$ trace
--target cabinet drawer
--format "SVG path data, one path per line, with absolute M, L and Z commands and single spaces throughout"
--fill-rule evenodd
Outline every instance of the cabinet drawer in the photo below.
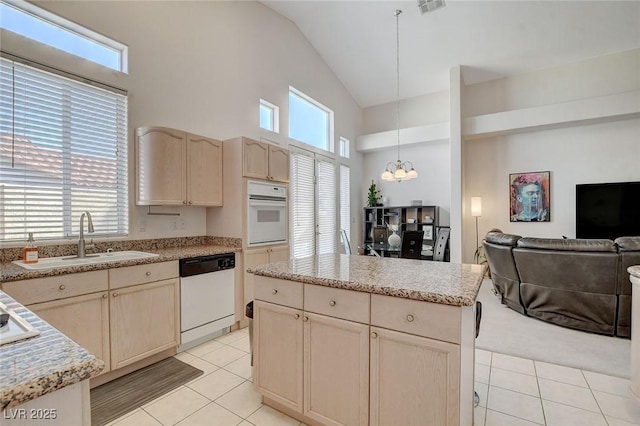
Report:
M 393 297 L 378 295 L 373 294 L 371 298 L 371 325 L 435 339 L 460 344 L 461 317 L 461 308 L 459 307 Z
M 366 293 L 309 284 L 304 284 L 304 310 L 333 317 L 362 323 L 369 324 L 370 314 L 370 294 Z
M 302 283 L 260 276 L 254 276 L 254 293 L 255 299 L 263 300 L 269 302 L 299 309 L 303 309 L 303 287 Z
M 55 276 L 3 283 L 3 290 L 8 294 L 24 305 L 44 302 L 107 290 L 108 288 L 108 274 L 107 270 L 94 271 Z
M 109 270 L 109 288 L 113 290 L 119 288 L 178 277 L 179 273 L 179 267 L 177 261 L 137 265 L 128 267 L 114 268 Z

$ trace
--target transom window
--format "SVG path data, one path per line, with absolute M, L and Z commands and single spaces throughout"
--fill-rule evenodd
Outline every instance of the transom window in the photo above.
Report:
M 272 104 L 267 101 L 260 99 L 259 114 L 259 123 L 260 127 L 266 130 L 271 131 L 275 133 L 279 133 L 279 109 L 276 105 Z
M 127 47 L 120 43 L 58 16 L 25 1 L 19 0 L 1 0 L 0 5 L 0 27 L 7 30 L 101 65 L 122 72 L 127 72 Z
M 109 90 L 80 82 L 0 57 L 0 198 L 2 205 L 0 212 L 0 241 L 25 240 L 29 231 L 33 232 L 36 239 L 51 239 L 75 236 L 79 233 L 79 216 L 87 209 L 92 215 L 95 232 L 92 236 L 120 236 L 128 234 L 127 110 L 128 104 L 126 93 Z
M 350 158 L 350 143 L 349 139 L 342 137 L 340 137 L 339 142 L 339 155 L 342 157 L 346 158 Z
M 329 109 L 305 94 L 290 86 L 289 91 L 289 137 L 327 151 L 332 151 L 333 145 L 332 131 L 333 127 L 333 111 Z

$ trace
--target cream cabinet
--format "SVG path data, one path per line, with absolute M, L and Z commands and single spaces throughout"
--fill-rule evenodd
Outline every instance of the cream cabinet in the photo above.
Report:
M 254 304 L 254 381 L 256 389 L 269 398 L 288 408 L 297 412 L 302 412 L 303 398 L 303 327 L 301 310 L 256 300 Z
M 370 378 L 371 382 L 370 407 L 371 426 L 398 424 L 410 426 L 435 425 L 459 425 L 459 378 L 460 346 L 454 344 L 371 326 L 371 361 Z
M 110 291 L 110 308 L 109 312 L 111 336 L 111 363 L 112 369 L 117 369 L 169 348 L 176 347 L 179 343 L 179 280 L 175 278 L 146 284 L 132 286 Z
M 222 206 L 222 153 L 223 145 L 221 141 L 192 134 L 174 129 L 159 127 L 142 127 L 136 129 L 136 159 L 137 205 L 177 205 Z
M 263 179 L 281 182 L 289 182 L 289 151 L 272 144 L 257 141 L 247 138 L 243 138 L 243 177 Z
M 244 267 L 244 302 L 245 304 L 254 299 L 254 275 L 246 272 L 249 267 L 261 265 L 290 259 L 290 245 L 281 245 L 279 246 L 275 246 L 255 248 L 246 249 L 243 253 Z
M 333 288 L 255 275 L 254 325 L 256 332 L 254 359 L 256 368 L 254 378 L 256 389 L 263 394 L 266 403 L 306 423 L 328 425 L 439 425 L 448 426 L 473 424 L 473 359 L 475 332 L 473 307 L 459 307 Z M 470 367 L 462 362 L 463 355 Z
M 102 270 L 65 275 L 9 282 L 3 284 L 3 290 L 53 326 L 97 357 L 105 362 L 105 368 L 100 374 L 110 371 L 110 355 L 108 293 L 108 270 Z
M 270 400 L 300 415 L 303 420 L 311 419 L 324 425 L 353 425 L 364 426 L 368 424 L 369 376 L 369 325 L 327 316 L 333 313 L 338 317 L 349 316 L 368 319 L 368 306 L 364 307 L 361 300 L 356 301 L 350 298 L 351 292 L 329 288 L 320 295 L 318 303 L 306 304 L 307 289 L 314 287 L 295 282 L 257 276 L 260 285 L 256 288 L 254 305 L 255 337 L 255 371 L 254 380 L 257 390 Z M 368 301 L 369 295 L 361 292 L 357 295 Z
M 77 343 L 98 358 L 104 361 L 105 367 L 100 374 L 110 371 L 109 305 L 108 292 L 104 291 L 85 295 L 29 305 L 26 306 L 34 313 Z

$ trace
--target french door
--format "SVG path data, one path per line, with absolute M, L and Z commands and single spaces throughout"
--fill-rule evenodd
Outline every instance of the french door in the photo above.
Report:
M 291 241 L 291 252 L 293 258 L 300 258 L 319 254 L 336 253 L 338 231 L 337 227 L 336 184 L 336 163 L 334 159 L 296 147 L 290 147 L 291 163 L 290 183 Z

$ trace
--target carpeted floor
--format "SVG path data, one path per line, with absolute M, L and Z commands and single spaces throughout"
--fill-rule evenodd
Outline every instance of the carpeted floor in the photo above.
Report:
M 476 342 L 476 348 L 536 360 L 567 366 L 624 378 L 630 378 L 630 340 L 600 335 L 569 329 L 524 316 L 500 304 L 500 299 L 492 294 L 492 282 L 487 277 L 482 284 L 478 298 L 483 303 L 483 311 L 480 332 Z
M 91 417 L 93 426 L 101 426 L 184 384 L 203 374 L 202 371 L 183 362 L 171 357 L 95 388 L 91 390 Z

